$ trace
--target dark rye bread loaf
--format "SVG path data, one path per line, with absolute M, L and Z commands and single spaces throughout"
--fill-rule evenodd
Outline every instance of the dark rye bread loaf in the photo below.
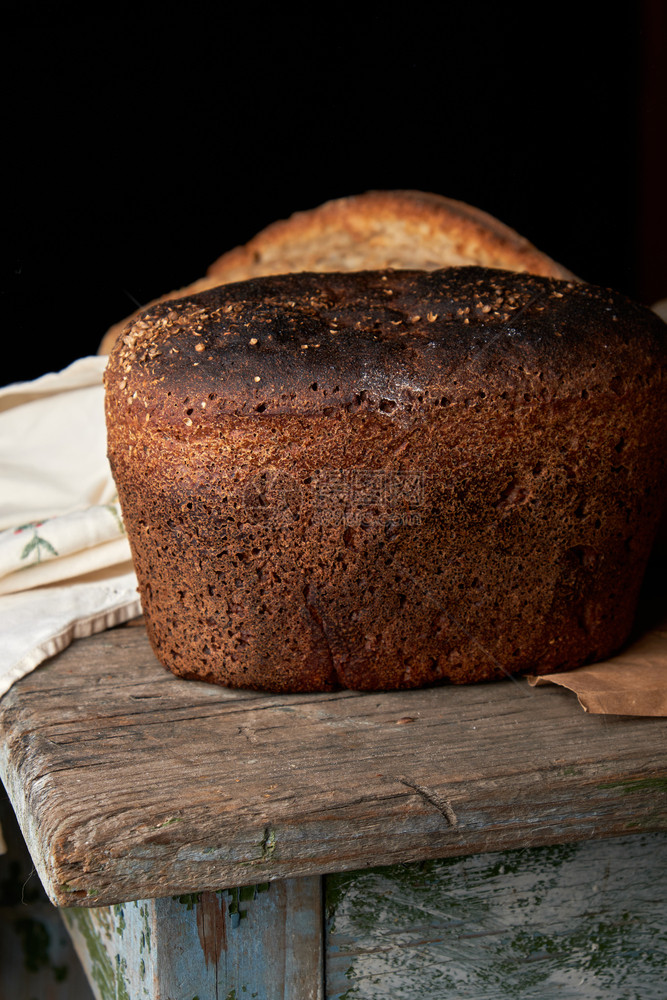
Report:
M 150 639 L 160 661 L 183 677 L 282 691 L 413 687 L 439 681 L 472 682 L 523 672 L 545 673 L 603 658 L 623 644 L 631 627 L 638 591 L 663 503 L 667 430 L 666 327 L 654 314 L 611 291 L 577 283 L 481 268 L 424 271 L 283 275 L 219 287 L 190 298 L 155 305 L 133 322 L 111 356 L 106 376 L 109 452 L 135 560 Z

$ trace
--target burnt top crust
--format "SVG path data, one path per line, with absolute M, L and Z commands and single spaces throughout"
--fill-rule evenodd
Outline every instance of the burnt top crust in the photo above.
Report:
M 524 237 L 489 214 L 473 206 L 432 193 L 399 190 L 395 191 L 377 191 L 336 199 L 270 224 L 247 243 L 227 251 L 210 266 L 206 276 L 179 290 L 160 296 L 159 301 L 190 296 L 215 286 L 270 275 L 305 272 L 348 272 L 388 268 L 432 271 L 444 267 L 479 266 L 531 273 L 566 280 L 578 280 L 570 271 L 540 251 Z M 125 320 L 113 325 L 103 339 L 98 353 L 108 354 L 127 324 L 141 309 Z
M 466 406 L 500 400 L 516 405 L 571 399 L 593 392 L 623 393 L 629 380 L 661 376 L 667 355 L 666 325 L 647 309 L 610 290 L 584 284 L 498 270 L 468 267 L 433 271 L 379 271 L 317 274 L 305 273 L 260 278 L 212 289 L 188 298 L 155 304 L 130 323 L 110 358 L 105 381 L 118 407 L 137 402 L 162 424 L 189 436 L 203 432 L 211 423 L 211 412 L 256 416 L 278 414 L 331 414 L 341 407 L 368 407 L 395 418 L 445 405 Z

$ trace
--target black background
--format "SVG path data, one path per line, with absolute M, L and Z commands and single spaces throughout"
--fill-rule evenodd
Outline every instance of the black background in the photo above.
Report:
M 646 178 L 656 174 L 655 121 L 664 121 L 664 96 L 655 89 L 656 4 L 624 4 L 603 18 L 583 5 L 471 4 L 385 8 L 378 5 L 233 10 L 185 5 L 153 10 L 120 4 L 101 12 L 60 5 L 16 7 L 5 30 L 6 204 L 9 258 L 3 276 L 5 362 L 0 382 L 31 378 L 95 351 L 107 327 L 153 297 L 199 278 L 216 257 L 278 218 L 329 199 L 374 188 L 411 188 L 442 193 L 488 210 L 584 278 L 647 300 L 667 294 L 647 278 L 644 224 Z

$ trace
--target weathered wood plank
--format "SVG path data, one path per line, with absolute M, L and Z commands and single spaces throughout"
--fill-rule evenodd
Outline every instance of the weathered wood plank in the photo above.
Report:
M 262 1000 L 321 1000 L 323 987 L 321 879 L 314 877 L 217 892 L 204 892 L 165 899 L 137 901 L 110 907 L 85 908 L 73 907 L 62 913 L 97 1000 L 223 1000 L 247 998 Z
M 613 840 L 504 852 L 329 876 L 325 879 L 327 902 L 326 999 L 419 1000 L 431 996 L 443 1000 L 551 1000 L 559 997 L 580 1000 L 664 1000 L 667 954 L 667 835 L 651 834 Z
M 514 682 L 373 694 L 273 695 L 231 690 L 178 679 L 162 669 L 151 654 L 143 628 L 125 628 L 77 642 L 58 657 L 19 682 L 0 702 L 0 769 L 40 876 L 52 899 L 60 905 L 98 905 L 390 863 L 667 828 L 667 720 L 586 716 L 568 692 Z

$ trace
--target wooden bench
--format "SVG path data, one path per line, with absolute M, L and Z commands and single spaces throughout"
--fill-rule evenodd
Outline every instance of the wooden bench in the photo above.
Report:
M 0 771 L 43 886 L 62 912 L 97 997 L 174 1000 L 375 997 L 664 997 L 665 901 L 667 894 L 667 719 L 587 716 L 570 693 L 558 688 L 531 689 L 524 680 L 396 693 L 275 695 L 230 690 L 174 678 L 155 661 L 142 627 L 123 627 L 77 643 L 20 682 L 0 701 Z

